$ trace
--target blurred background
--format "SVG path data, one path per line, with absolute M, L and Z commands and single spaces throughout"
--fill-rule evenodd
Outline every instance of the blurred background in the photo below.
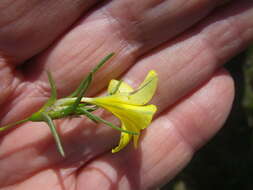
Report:
M 161 190 L 253 190 L 253 89 L 253 45 L 246 50 L 234 58 L 226 64 L 226 68 L 230 71 L 235 81 L 235 89 L 236 93 L 232 111 L 225 125 L 215 137 L 206 145 L 197 152 L 192 160 L 188 165 L 173 181 L 161 188 Z

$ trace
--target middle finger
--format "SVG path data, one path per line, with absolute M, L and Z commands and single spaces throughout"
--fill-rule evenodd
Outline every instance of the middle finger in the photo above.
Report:
M 156 46 L 170 39 L 194 24 L 205 16 L 218 5 L 217 1 L 204 0 L 184 1 L 185 0 L 161 1 L 158 3 L 154 1 L 137 1 L 124 0 L 120 1 L 112 1 L 83 19 L 68 33 L 61 39 L 50 49 L 35 60 L 38 64 L 36 67 L 41 69 L 38 65 L 43 65 L 43 68 L 49 68 L 55 77 L 59 92 L 64 95 L 69 94 L 82 78 L 94 65 L 102 56 L 110 52 L 116 52 L 117 56 L 111 64 L 108 64 L 108 68 L 101 72 L 97 80 L 97 91 L 105 86 L 109 78 L 116 77 L 120 75 L 128 69 L 135 61 L 135 59 Z M 46 80 L 45 75 L 41 76 L 38 72 L 39 80 Z

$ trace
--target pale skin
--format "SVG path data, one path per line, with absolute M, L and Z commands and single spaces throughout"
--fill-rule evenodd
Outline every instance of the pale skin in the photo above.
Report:
M 110 78 L 121 78 L 136 88 L 150 69 L 157 70 L 159 78 L 158 90 L 151 103 L 158 105 L 158 112 L 149 128 L 141 136 L 138 149 L 134 149 L 132 144 L 117 154 L 112 154 L 110 150 L 118 144 L 119 132 L 102 125 L 97 126 L 85 118 L 65 119 L 56 122 L 61 135 L 67 158 L 62 158 L 57 151 L 52 135 L 45 123 L 29 122 L 1 134 L 0 149 L 0 189 L 17 190 L 27 189 L 60 190 L 105 189 L 152 189 L 158 187 L 172 179 L 190 160 L 195 152 L 213 136 L 222 126 L 230 111 L 234 93 L 233 81 L 230 76 L 222 67 L 224 63 L 249 45 L 253 38 L 253 4 L 251 0 L 232 1 L 223 6 L 221 0 L 113 0 L 104 2 L 88 0 L 66 1 L 56 1 L 22 0 L 16 1 L 0 0 L 0 81 L 1 125 L 23 119 L 39 109 L 51 94 L 46 75 L 46 70 L 50 70 L 55 79 L 59 97 L 65 96 L 72 92 L 87 73 L 106 55 L 112 52 L 117 54 L 97 74 L 88 95 L 96 96 L 104 93 Z M 116 121 L 110 114 L 100 113 L 106 120 Z

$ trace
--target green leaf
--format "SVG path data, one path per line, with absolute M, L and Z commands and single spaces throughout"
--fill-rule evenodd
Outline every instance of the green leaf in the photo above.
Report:
M 83 79 L 78 88 L 69 96 L 67 97 L 77 97 L 81 92 L 85 93 L 87 90 L 90 84 L 92 75 L 90 72 L 87 77 L 84 78 L 86 79 Z
M 74 97 L 77 96 L 77 98 L 73 105 L 69 108 L 69 112 L 71 113 L 75 112 L 75 111 L 77 107 L 80 103 L 81 102 L 81 98 L 83 97 L 91 83 L 94 73 L 98 71 L 104 64 L 105 62 L 111 58 L 114 54 L 115 53 L 111 53 L 101 60 L 100 62 L 88 75 L 81 83 L 77 89 L 74 93 L 70 95 L 70 97 Z
M 41 112 L 47 108 L 48 107 L 52 105 L 57 99 L 57 95 L 56 86 L 52 76 L 50 72 L 51 71 L 47 71 L 48 80 L 50 84 L 51 90 L 51 95 L 47 102 L 46 102 L 40 110 L 39 112 Z
M 58 150 L 61 155 L 61 156 L 65 157 L 65 153 L 62 145 L 60 137 L 57 131 L 52 119 L 49 116 L 49 115 L 43 112 L 42 114 L 44 118 L 44 120 L 48 125 L 52 133 L 56 143 L 57 147 Z
M 94 73 L 98 71 L 111 57 L 115 55 L 115 53 L 110 53 L 110 54 L 103 58 L 99 63 L 92 71 L 92 73 Z
M 57 95 L 56 86 L 52 76 L 50 72 L 51 71 L 47 71 L 48 79 L 50 84 L 51 90 L 51 95 L 50 100 L 52 101 L 56 101 L 57 97 Z
M 108 55 L 102 59 L 99 63 L 88 75 L 88 76 L 83 79 L 79 86 L 69 97 L 77 97 L 82 92 L 83 95 L 87 90 L 89 86 L 91 81 L 90 81 L 92 77 L 92 75 L 96 73 L 105 63 L 106 62 L 115 54 L 113 53 L 112 53 Z
M 81 112 L 80 110 L 79 113 L 85 114 L 88 118 L 92 120 L 93 122 L 98 123 L 98 119 L 97 121 L 96 116 L 95 118 L 93 114 L 88 114 L 85 112 L 91 113 L 85 108 L 81 108 Z M 82 110 L 86 109 L 85 110 L 85 111 Z M 79 108 L 78 107 L 78 109 L 79 109 Z
M 133 135 L 139 135 L 139 133 L 134 132 L 122 129 L 123 128 L 118 127 L 111 123 L 91 113 L 85 109 L 80 107 L 76 108 L 79 109 L 77 110 L 84 113 L 82 114 L 84 114 L 89 118 L 92 120 L 96 120 L 95 121 L 103 123 L 108 126 L 112 128 L 120 131 L 123 132 Z
M 82 98 L 84 95 L 84 94 L 87 90 L 92 80 L 92 75 L 94 74 L 90 73 L 88 76 L 86 81 L 88 82 L 84 83 L 83 87 L 80 91 L 76 100 L 71 107 L 72 107 L 72 112 L 74 112 L 77 107 L 80 103 Z

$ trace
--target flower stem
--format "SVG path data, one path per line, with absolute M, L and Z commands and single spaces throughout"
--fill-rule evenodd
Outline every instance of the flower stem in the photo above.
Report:
M 22 120 L 6 125 L 2 127 L 0 127 L 0 132 L 8 129 L 15 126 L 16 125 L 21 124 L 25 122 L 29 121 L 29 118 L 27 118 Z

